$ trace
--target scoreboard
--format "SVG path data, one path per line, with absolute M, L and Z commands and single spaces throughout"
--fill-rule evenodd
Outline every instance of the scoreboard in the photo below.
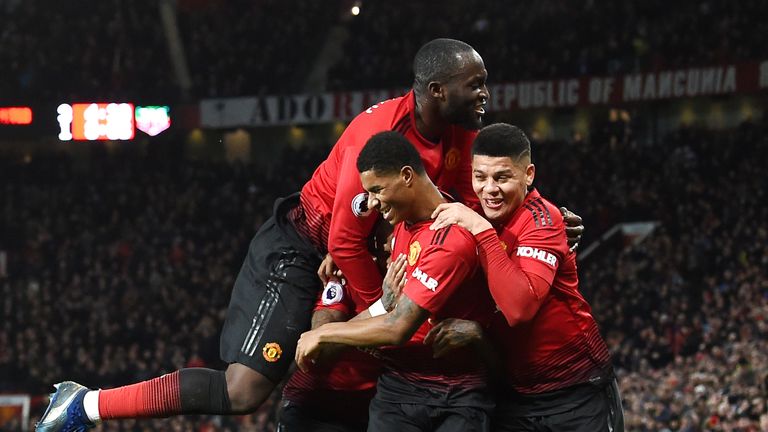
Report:
M 78 140 L 131 140 L 135 137 L 134 105 L 127 103 L 77 103 L 75 104 L 60 104 L 57 109 L 60 131 L 58 136 L 61 141 Z

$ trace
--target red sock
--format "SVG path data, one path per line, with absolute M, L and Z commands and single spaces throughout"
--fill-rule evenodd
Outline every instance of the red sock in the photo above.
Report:
M 101 419 L 137 418 L 156 417 L 166 417 L 181 413 L 181 405 L 179 371 L 146 381 L 113 389 L 99 391 L 99 412 Z

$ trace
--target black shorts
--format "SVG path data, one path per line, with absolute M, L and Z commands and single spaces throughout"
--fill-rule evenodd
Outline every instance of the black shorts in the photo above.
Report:
M 293 361 L 298 337 L 310 328 L 312 311 L 322 285 L 317 275 L 317 270 L 321 261 L 320 254 L 307 245 L 302 245 L 302 240 L 289 224 L 281 223 L 287 211 L 298 202 L 298 195 L 276 201 L 274 215 L 264 223 L 251 241 L 248 252 L 234 285 L 220 341 L 220 353 L 222 360 L 228 363 L 241 363 L 262 374 L 277 384 L 283 377 Z
M 603 386 L 592 391 L 588 389 L 589 384 L 582 385 L 570 392 L 565 391 L 557 392 L 563 395 L 561 405 L 557 399 L 546 397 L 547 404 L 551 404 L 551 408 L 547 409 L 540 405 L 541 411 L 525 413 L 520 411 L 521 407 L 517 400 L 498 400 L 493 420 L 493 432 L 551 431 L 576 432 L 624 432 L 624 418 L 618 386 L 615 379 L 612 379 Z M 567 410 L 556 409 L 558 405 L 567 406 Z
M 365 422 L 343 421 L 333 416 L 324 416 L 322 410 L 309 409 L 288 401 L 283 404 L 278 421 L 277 432 L 305 432 L 309 431 L 316 432 L 364 432 L 368 429 Z M 326 402 L 328 404 L 335 404 L 339 402 L 329 398 Z
M 405 432 L 429 431 L 450 432 L 456 431 L 479 432 L 490 432 L 493 403 L 486 389 L 462 390 L 446 386 L 445 392 L 414 384 L 390 373 L 385 373 L 379 378 L 376 394 L 370 404 L 368 432 L 386 432 L 390 431 Z
M 368 432 L 470 432 L 490 432 L 490 415 L 486 409 L 466 406 L 454 407 L 437 406 L 412 403 L 395 403 L 378 400 L 375 396 L 370 406 L 369 415 Z

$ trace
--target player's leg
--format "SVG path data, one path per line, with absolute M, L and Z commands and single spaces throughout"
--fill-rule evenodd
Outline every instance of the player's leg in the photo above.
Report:
M 285 240 L 275 226 L 273 235 L 264 235 L 266 241 L 252 242 L 248 257 L 235 284 L 220 342 L 221 359 L 230 364 L 226 374 L 228 393 L 233 411 L 239 413 L 254 411 L 267 399 L 276 385 L 282 380 L 292 363 L 299 336 L 310 327 L 312 309 L 322 287 L 316 272 L 320 261 L 319 256 L 308 256 L 297 251 Z
M 453 407 L 440 409 L 438 424 L 433 432 L 490 432 L 490 413 L 485 409 L 474 407 Z
M 431 408 L 425 405 L 420 405 L 408 403 L 395 403 L 381 400 L 376 397 L 370 403 L 369 414 L 368 432 L 389 432 L 393 431 L 402 432 L 425 432 L 433 430 L 430 418 Z
M 320 287 L 316 274 L 319 258 L 299 254 L 284 237 L 271 218 L 253 239 L 248 254 L 235 284 L 221 341 L 222 359 L 230 363 L 226 372 L 200 368 L 184 369 L 145 382 L 103 391 L 92 391 L 75 383 L 67 382 L 59 386 L 36 430 L 48 432 L 83 430 L 102 420 L 124 418 L 165 417 L 180 414 L 235 414 L 255 411 L 269 395 L 286 372 L 293 359 L 297 340 L 301 333 L 309 328 L 312 307 Z
M 280 412 L 277 429 L 278 432 L 303 432 L 307 431 L 320 432 L 364 432 L 368 429 L 365 423 L 357 424 L 353 422 L 345 422 L 338 419 L 333 420 L 324 418 L 312 410 L 290 402 L 285 401 Z M 333 400 L 329 400 L 325 402 L 330 405 L 339 402 Z

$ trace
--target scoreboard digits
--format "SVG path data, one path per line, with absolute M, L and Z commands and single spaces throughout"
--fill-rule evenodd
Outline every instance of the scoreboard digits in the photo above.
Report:
M 79 103 L 75 104 L 62 104 L 58 106 L 59 139 L 63 141 L 76 140 L 131 140 L 135 137 L 134 105 L 127 103 Z

